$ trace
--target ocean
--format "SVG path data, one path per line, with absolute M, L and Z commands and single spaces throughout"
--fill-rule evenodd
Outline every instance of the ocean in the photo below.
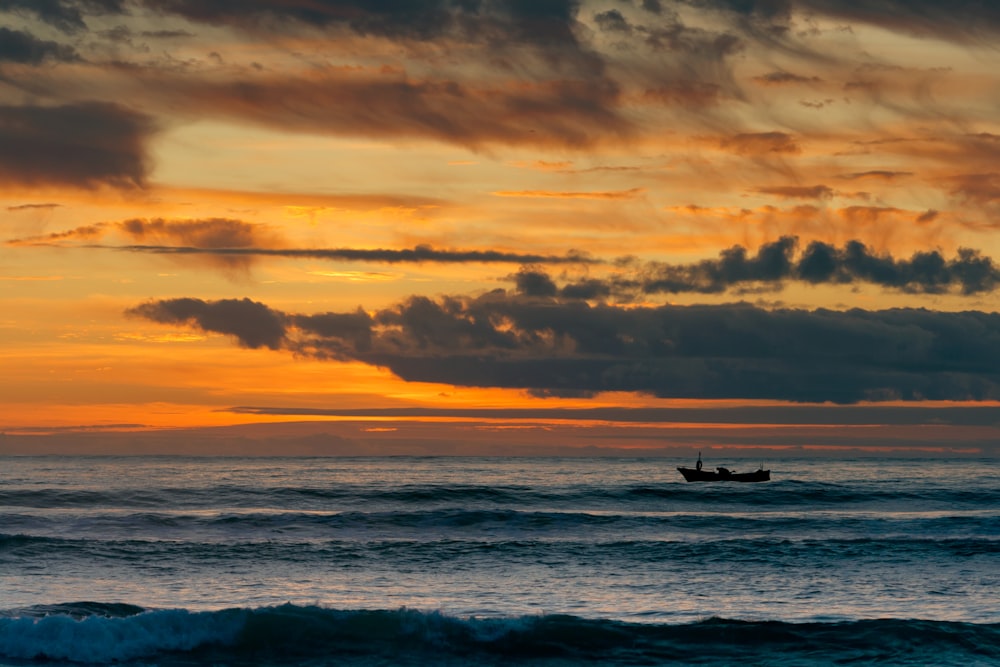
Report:
M 762 483 L 686 483 L 675 468 L 694 461 L 659 458 L 406 458 L 0 457 L 0 665 L 865 665 L 1000 665 L 1000 467 L 995 460 L 875 459 L 781 459 L 769 462 L 773 481 Z M 749 471 L 758 463 L 706 454 L 706 465 Z

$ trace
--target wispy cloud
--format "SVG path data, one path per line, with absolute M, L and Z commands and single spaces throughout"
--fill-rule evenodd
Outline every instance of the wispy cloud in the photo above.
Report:
M 39 236 L 8 240 L 7 245 L 24 246 L 62 244 L 75 241 L 77 247 L 115 250 L 175 256 L 197 256 L 236 260 L 268 257 L 279 258 L 297 258 L 386 263 L 444 263 L 449 264 L 472 263 L 561 264 L 593 264 L 602 261 L 582 252 L 572 251 L 559 255 L 474 249 L 445 249 L 423 244 L 408 248 L 293 248 L 268 226 L 227 218 L 181 220 L 136 218 L 113 223 L 103 222 Z M 116 245 L 94 243 L 113 234 L 134 241 L 152 240 L 163 242 L 156 244 L 127 243 Z
M 630 199 L 640 196 L 645 192 L 645 188 L 632 188 L 627 190 L 617 191 L 575 192 L 536 190 L 508 191 L 497 191 L 492 193 L 493 195 L 503 197 L 545 198 L 568 199 L 586 199 L 613 200 Z

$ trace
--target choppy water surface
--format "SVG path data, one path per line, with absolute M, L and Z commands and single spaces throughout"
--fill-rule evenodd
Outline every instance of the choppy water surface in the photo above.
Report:
M 773 482 L 756 484 L 686 484 L 671 460 L 420 458 L 343 459 L 117 458 L 3 458 L 0 494 L 0 659 L 17 665 L 44 659 L 69 662 L 369 664 L 498 662 L 659 664 L 672 662 L 802 664 L 887 660 L 896 664 L 1000 664 L 1000 469 L 994 461 L 885 460 L 881 461 L 780 460 L 770 463 Z M 728 460 L 711 463 L 748 471 L 755 463 Z

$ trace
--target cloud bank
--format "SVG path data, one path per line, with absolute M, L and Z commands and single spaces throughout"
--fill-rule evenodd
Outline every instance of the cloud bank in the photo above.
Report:
M 386 368 L 405 380 L 465 386 L 519 388 L 541 395 L 585 395 L 615 391 L 641 392 L 664 398 L 753 399 L 847 403 L 869 400 L 1000 400 L 1000 314 L 975 312 L 947 313 L 914 309 L 829 311 L 767 310 L 744 304 L 624 308 L 522 296 L 499 290 L 477 297 L 413 298 L 377 312 L 298 314 L 279 311 L 249 299 L 209 301 L 189 298 L 150 301 L 128 310 L 130 316 L 232 336 L 242 347 L 284 350 L 321 359 L 352 360 Z

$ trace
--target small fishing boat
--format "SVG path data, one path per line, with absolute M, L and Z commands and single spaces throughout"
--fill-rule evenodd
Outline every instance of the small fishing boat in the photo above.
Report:
M 761 482 L 770 480 L 770 470 L 764 470 L 762 465 L 756 471 L 743 473 L 734 472 L 722 467 L 718 467 L 713 471 L 703 470 L 703 466 L 700 451 L 695 468 L 681 467 L 677 468 L 688 482 L 703 482 L 722 481 L 745 482 Z

